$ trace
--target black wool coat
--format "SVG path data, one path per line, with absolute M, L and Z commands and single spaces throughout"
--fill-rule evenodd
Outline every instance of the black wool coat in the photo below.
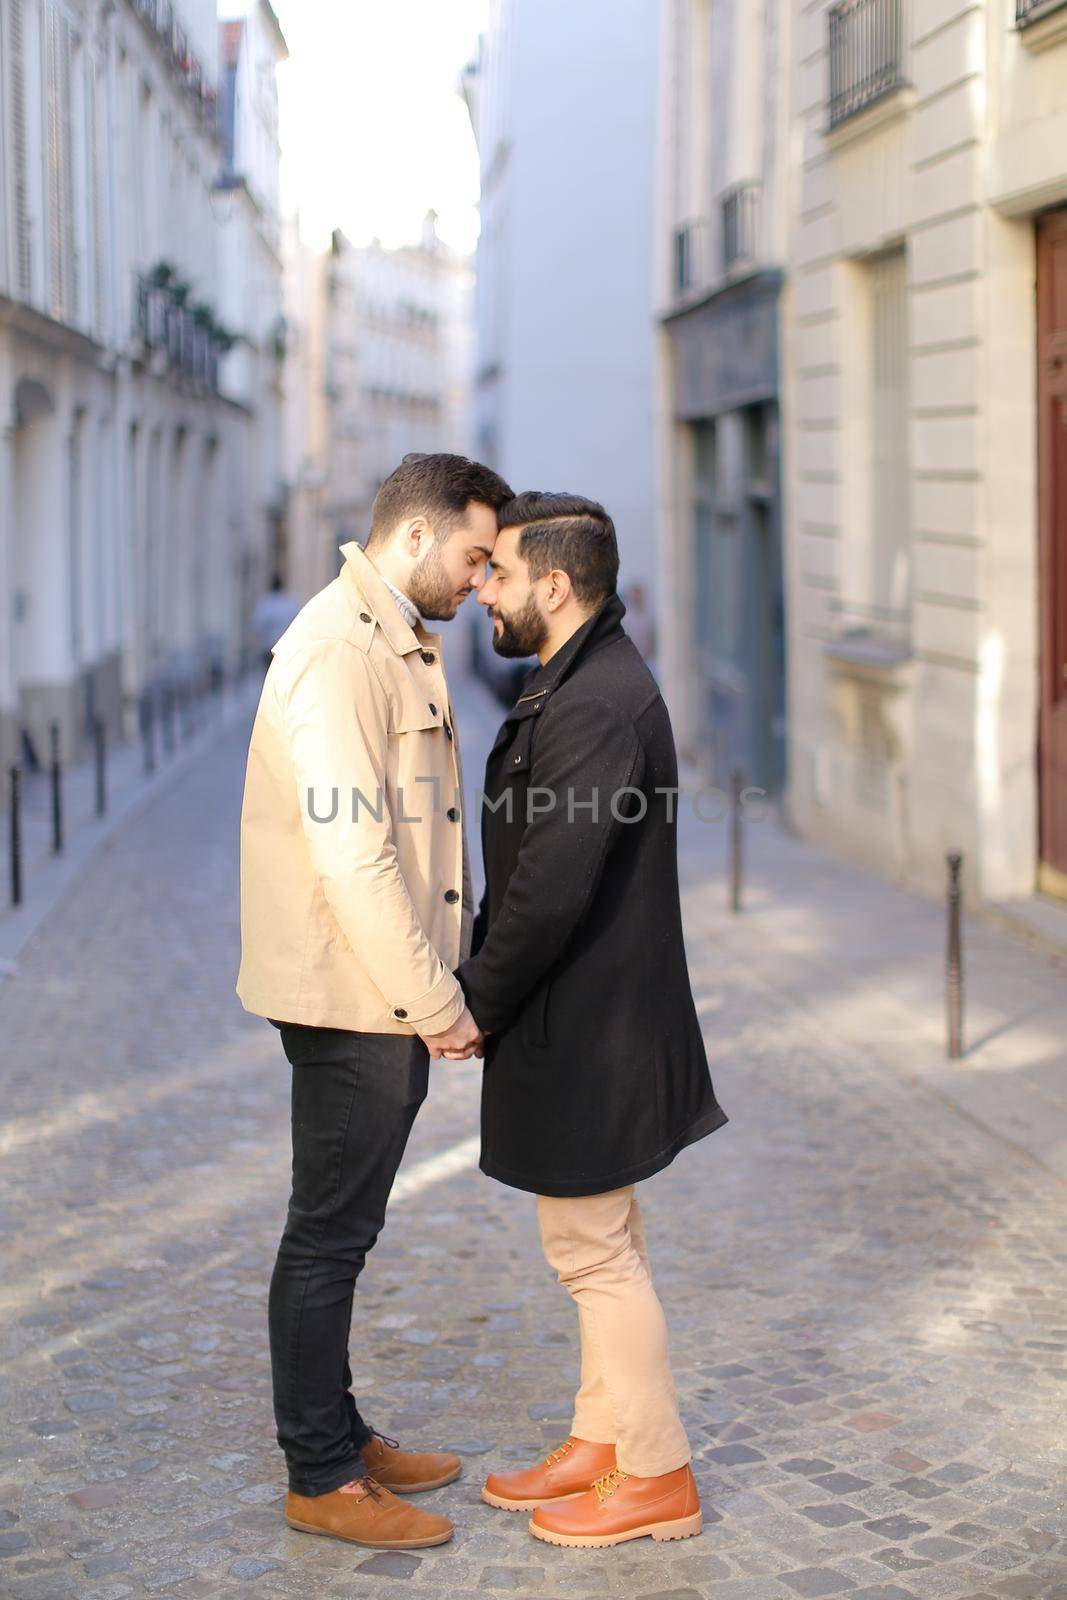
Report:
M 715 1098 L 689 979 L 683 938 L 677 864 L 677 763 L 669 716 L 655 681 L 621 624 L 625 605 L 613 594 L 546 664 L 531 675 L 498 734 L 487 767 L 481 822 L 487 888 L 474 927 L 472 955 L 457 971 L 473 1016 L 488 1034 L 483 1075 L 481 1168 L 509 1186 L 553 1196 L 596 1195 L 647 1177 L 669 1164 L 679 1151 L 727 1121 Z

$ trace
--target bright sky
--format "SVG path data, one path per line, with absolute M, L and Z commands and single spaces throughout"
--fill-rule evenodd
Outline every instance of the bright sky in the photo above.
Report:
M 284 203 L 288 214 L 298 209 L 305 240 L 323 247 L 332 229 L 339 226 L 356 243 L 378 236 L 388 246 L 416 241 L 427 209 L 438 211 L 441 237 L 458 249 L 472 250 L 477 236 L 478 164 L 468 113 L 457 89 L 461 69 L 475 54 L 478 36 L 487 21 L 488 0 L 274 0 L 291 55 L 279 74 Z

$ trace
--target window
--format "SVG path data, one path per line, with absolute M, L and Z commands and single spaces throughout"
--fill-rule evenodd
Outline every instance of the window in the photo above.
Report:
M 910 606 L 910 549 L 908 329 L 906 254 L 902 247 L 874 258 L 868 267 L 870 405 L 869 409 L 870 511 L 871 544 L 869 597 L 874 615 L 891 623 L 907 622 Z
M 905 85 L 903 0 L 840 0 L 829 10 L 829 127 L 833 130 L 854 115 Z

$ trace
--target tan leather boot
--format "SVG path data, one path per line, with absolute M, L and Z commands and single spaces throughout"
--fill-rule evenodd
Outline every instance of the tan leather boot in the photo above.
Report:
M 529 1525 L 530 1532 L 539 1539 L 562 1546 L 606 1547 L 648 1535 L 659 1542 L 699 1535 L 703 1525 L 697 1486 L 688 1465 L 664 1475 L 642 1478 L 629 1475 L 617 1469 L 597 1479 L 587 1493 L 563 1503 L 542 1506 L 535 1511 Z
M 461 1475 L 462 1465 L 458 1457 L 445 1453 L 416 1453 L 401 1450 L 397 1442 L 376 1433 L 360 1453 L 370 1475 L 379 1483 L 397 1493 L 405 1495 L 429 1491 L 450 1483 Z
M 377 1549 L 414 1549 L 443 1544 L 453 1537 L 454 1525 L 445 1517 L 413 1507 L 367 1476 L 358 1481 L 358 1486 L 346 1492 L 338 1490 L 317 1497 L 305 1497 L 289 1492 L 286 1499 L 285 1518 L 290 1527 L 307 1533 L 318 1534 Z
M 571 1436 L 536 1467 L 510 1472 L 489 1474 L 482 1492 L 482 1499 L 491 1506 L 511 1511 L 530 1510 L 548 1502 L 570 1499 L 589 1490 L 596 1479 L 615 1467 L 615 1445 L 590 1442 Z

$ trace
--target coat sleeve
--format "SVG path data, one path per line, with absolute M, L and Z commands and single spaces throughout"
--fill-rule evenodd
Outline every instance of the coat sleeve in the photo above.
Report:
M 339 927 L 391 1011 L 423 1035 L 446 1031 L 462 1012 L 464 1003 L 460 986 L 427 937 L 398 864 L 387 786 L 388 699 L 365 654 L 344 639 L 318 640 L 286 661 L 278 686 L 279 701 L 297 781 L 302 824 L 315 872 Z M 353 820 L 353 789 L 364 797 Z
M 620 790 L 640 787 L 644 764 L 642 746 L 632 723 L 607 701 L 592 699 L 547 711 L 537 732 L 529 793 L 535 814 L 527 823 L 501 907 L 477 952 L 457 970 L 473 1016 L 483 1031 L 497 1032 L 509 1025 L 542 977 L 561 955 L 595 895 L 609 853 L 626 823 L 627 801 L 616 798 Z

